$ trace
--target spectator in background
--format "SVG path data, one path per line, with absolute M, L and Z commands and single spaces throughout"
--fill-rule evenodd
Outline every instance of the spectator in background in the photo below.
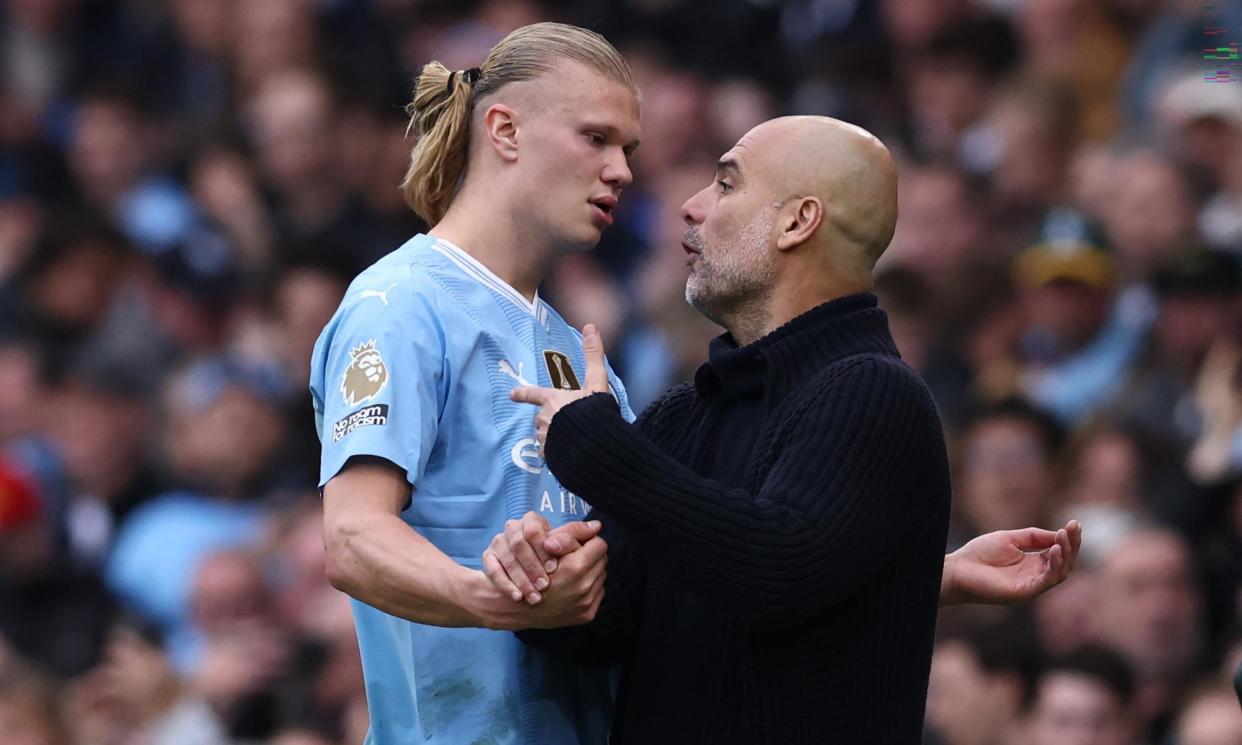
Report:
M 161 39 L 167 46 L 167 74 L 170 80 L 166 106 L 186 123 L 190 136 L 200 133 L 223 120 L 227 115 L 229 88 L 229 59 L 236 37 L 239 6 L 246 5 L 232 0 L 173 0 L 166 5 L 163 31 L 169 32 L 171 39 Z
M 888 315 L 894 341 L 904 361 L 922 376 L 932 391 L 942 415 L 956 431 L 975 405 L 971 389 L 973 371 L 969 368 L 956 342 L 958 337 L 944 328 L 952 320 L 938 312 L 932 290 L 925 283 L 922 275 L 899 265 L 876 273 L 875 291 Z
M 698 76 L 683 70 L 662 65 L 652 68 L 650 76 L 644 76 L 642 67 L 638 67 L 636 77 L 643 94 L 642 100 L 643 146 L 634 153 L 634 166 L 639 184 L 642 173 L 655 173 L 676 165 L 686 165 L 702 159 L 711 142 L 706 142 L 696 134 L 710 129 L 706 125 L 706 99 L 709 94 L 707 87 Z
M 194 694 L 177 675 L 162 647 L 159 635 L 141 622 L 123 619 L 110 630 L 104 658 L 99 665 L 73 682 L 66 696 L 66 716 L 73 743 L 146 743 L 150 745 L 231 745 L 222 724 L 205 702 Z
M 1069 425 L 1120 394 L 1124 377 L 1138 355 L 1149 321 L 1150 311 L 1114 294 L 1114 260 L 1092 225 L 1073 210 L 1057 209 L 1047 214 L 1037 240 L 1018 255 L 1012 269 L 1019 295 L 974 329 L 967 345 L 967 357 L 975 372 L 976 395 L 986 400 L 1021 392 Z
M 902 170 L 899 185 L 900 216 L 892 244 L 878 265 L 882 271 L 900 267 L 914 273 L 930 295 L 923 314 L 933 340 L 946 335 L 957 336 L 979 319 L 981 308 L 989 308 L 1008 294 L 1008 257 L 987 247 L 987 217 L 982 184 L 958 168 L 942 163 L 919 165 L 911 163 Z M 996 281 L 980 282 L 982 276 Z
M 63 366 L 72 348 L 103 324 L 120 291 L 132 250 L 124 237 L 113 228 L 90 217 L 78 219 L 70 217 L 46 232 L 16 272 L 11 284 L 0 288 L 0 308 L 3 312 L 4 322 L 40 339 L 50 354 L 53 367 Z
M 332 90 L 324 78 L 306 70 L 291 70 L 276 74 L 267 74 L 256 87 L 247 107 L 254 146 L 261 169 L 260 174 L 273 199 L 272 206 L 278 233 L 292 243 L 319 240 L 343 242 L 361 226 L 348 224 L 354 218 L 345 182 L 337 176 L 339 150 L 335 145 L 336 105 Z M 276 5 L 301 2 L 303 0 L 266 0 L 257 5 Z
M 1049 213 L 1067 203 L 1067 174 L 1078 139 L 1079 102 L 1069 87 L 1055 80 L 1024 79 L 1007 86 L 997 97 L 979 131 L 969 144 L 967 166 L 988 175 L 998 236 L 1007 242 L 1024 239 L 1039 229 Z
M 293 503 L 274 520 L 274 528 L 264 546 L 264 560 L 268 575 L 276 578 L 272 584 L 282 628 L 292 631 L 299 645 L 289 666 L 300 683 L 281 692 L 281 709 L 287 721 L 323 732 L 337 732 L 357 700 L 365 701 L 361 663 L 348 597 L 332 588 L 323 573 L 324 552 L 321 509 L 318 496 L 307 496 L 304 500 Z
M 982 412 L 968 423 L 963 432 L 955 478 L 957 497 L 954 502 L 954 530 L 950 535 L 950 545 L 959 544 L 969 537 L 1016 525 L 1039 525 L 1047 522 L 1055 510 L 1054 465 L 1061 449 L 1064 436 L 1062 429 L 1051 417 L 1019 399 L 1007 399 Z
M 4 732 L 5 745 L 70 745 L 70 740 L 63 724 L 54 687 L 42 677 L 11 662 L 0 661 L 0 732 Z
M 303 417 L 306 402 L 292 393 L 300 390 L 310 365 L 311 353 L 319 333 L 335 311 L 345 293 L 352 269 L 347 262 L 327 260 L 331 254 L 324 254 L 320 260 L 310 259 L 287 263 L 273 281 L 272 294 L 257 305 L 243 310 L 243 320 L 232 325 L 233 334 L 227 345 L 238 358 L 257 368 L 272 371 L 282 393 L 283 419 L 287 428 L 273 477 L 279 487 L 292 489 L 313 488 L 319 457 L 319 442 L 313 418 Z
M 82 50 L 74 38 L 77 0 L 52 0 L 48 2 L 14 2 L 6 4 L 3 30 L 0 34 L 0 43 L 7 50 L 8 63 L 4 68 L 2 88 L 12 97 L 8 102 L 33 117 L 52 104 L 65 89 L 74 70 L 75 56 Z
M 1081 440 L 1072 444 L 1065 490 L 1066 504 L 1083 504 L 1098 503 L 1131 510 L 1140 509 L 1142 502 L 1142 486 L 1146 480 L 1143 476 L 1143 457 L 1136 440 L 1123 430 L 1103 426 L 1085 432 Z
M 76 675 L 95 663 L 103 643 L 104 628 L 115 607 L 94 568 L 68 560 L 63 549 L 63 524 L 57 511 L 62 505 L 24 462 L 8 456 L 0 460 L 0 635 L 16 653 L 49 673 L 59 676 Z
M 1239 128 L 1242 124 L 1242 92 L 1234 85 L 1204 85 L 1204 75 L 1200 70 L 1186 69 L 1173 72 L 1161 90 L 1155 108 L 1153 126 L 1160 137 L 1168 141 L 1171 153 L 1181 164 L 1189 169 L 1199 189 L 1209 192 L 1225 189 L 1225 197 L 1235 196 L 1239 174 L 1234 155 L 1239 145 Z M 1204 233 L 1204 237 L 1217 246 L 1230 244 L 1227 222 Z M 1208 212 L 1204 212 L 1202 227 L 1209 226 Z M 1226 218 L 1227 212 L 1219 217 Z
M 1026 75 L 1063 81 L 1071 86 L 1082 105 L 1076 128 L 1089 139 L 1096 141 L 1112 136 L 1119 126 L 1119 107 L 1114 93 L 1127 62 L 1131 40 L 1127 29 L 1107 3 L 1078 0 L 1028 0 L 1016 8 L 1015 19 L 1025 57 L 1023 71 Z
M 322 52 L 315 16 L 315 6 L 312 0 L 255 0 L 229 3 L 236 15 L 234 25 L 232 69 L 237 78 L 236 86 L 242 100 L 248 99 L 266 82 L 291 73 L 313 69 Z
M 753 127 L 776 116 L 778 112 L 772 95 L 759 81 L 749 78 L 730 78 L 711 85 L 706 100 L 706 121 L 712 129 L 714 137 L 713 152 L 723 151 Z
M 1094 624 L 1094 638 L 1120 652 L 1135 672 L 1134 722 L 1142 729 L 1158 735 L 1168 728 L 1180 694 L 1195 677 L 1204 648 L 1203 599 L 1189 548 L 1180 536 L 1164 528 L 1140 528 L 1116 542 L 1103 558 L 1099 567 Z
M 131 241 L 147 252 L 157 252 L 182 239 L 195 222 L 196 208 L 180 184 L 163 172 L 161 159 L 167 157 L 168 139 L 134 94 L 126 86 L 103 87 L 81 99 L 75 112 L 69 162 L 81 191 L 82 200 L 92 209 L 111 217 Z
M 224 358 L 195 363 L 173 379 L 165 392 L 165 435 L 170 480 L 179 488 L 156 497 L 133 513 L 119 532 L 105 571 L 110 588 L 131 607 L 158 625 L 168 638 L 169 653 L 180 670 L 193 669 L 199 659 L 190 624 L 190 587 L 201 560 L 216 549 L 255 543 L 261 534 L 264 516 L 258 497 L 264 496 L 262 478 L 284 433 L 277 393 L 263 375 Z
M 1239 709 L 1239 702 L 1234 692 L 1224 685 L 1200 688 L 1188 697 L 1174 728 L 1174 739 L 1177 745 L 1230 745 L 1242 741 L 1242 713 Z
M 1054 743 L 1061 745 L 1136 745 L 1138 736 L 1135 718 L 1132 712 L 1135 696 L 1135 679 L 1125 659 L 1106 647 L 1086 646 L 1051 661 L 1042 670 L 1035 685 L 1025 723 L 1026 737 L 1020 741 L 1035 745 Z
M 1067 423 L 1077 422 L 1116 397 L 1126 374 L 1137 359 L 1147 326 L 1117 308 L 1114 299 L 1116 272 L 1114 259 L 1098 234 L 1077 213 L 1058 209 L 1046 216 L 1039 240 L 1020 254 L 1014 264 L 1022 320 L 1015 343 L 1016 384 L 1029 399 Z
M 43 397 L 40 433 L 67 481 L 69 492 L 56 517 L 61 552 L 70 563 L 98 569 L 107 554 L 117 523 L 158 488 L 157 479 L 146 452 L 155 432 L 151 422 L 154 410 L 145 398 L 144 378 L 131 372 L 128 362 L 84 357 L 74 361 L 71 368 L 58 378 Z
M 1238 422 L 1232 422 L 1229 402 L 1233 400 L 1234 374 L 1226 357 L 1240 317 L 1237 302 L 1242 293 L 1242 271 L 1234 257 L 1217 252 L 1194 251 L 1175 258 L 1155 272 L 1152 282 L 1160 304 L 1145 362 L 1128 382 L 1125 397 L 1115 408 L 1117 417 L 1140 430 L 1179 460 L 1200 444 L 1186 474 L 1203 484 L 1215 483 L 1239 468 L 1230 446 Z M 1156 503 L 1162 518 L 1192 529 L 1202 523 L 1203 516 L 1195 500 L 1178 490 Z M 1220 440 L 1224 446 L 1219 457 L 1212 454 L 1211 441 Z M 1218 353 L 1211 366 L 1205 364 L 1214 345 Z M 1218 375 L 1223 385 L 1212 387 L 1213 375 Z
M 33 434 L 40 424 L 39 405 L 47 385 L 46 377 L 47 367 L 45 356 L 39 348 L 33 334 L 0 330 L 0 448 L 21 437 Z
M 1211 45 L 1204 41 L 1213 37 L 1207 31 L 1224 31 L 1242 28 L 1242 9 L 1235 3 L 1208 4 L 1192 0 L 1127 0 L 1113 0 L 1112 5 L 1139 34 L 1120 89 L 1125 118 L 1129 131 L 1141 133 L 1148 129 L 1153 106 L 1169 69 L 1184 63 L 1199 62 L 1202 80 L 1236 80 L 1237 71 L 1220 75 L 1213 63 L 1205 58 L 1204 48 Z
M 85 356 L 102 358 L 110 364 L 121 365 L 138 380 L 153 397 L 177 368 L 188 360 L 217 353 L 226 335 L 243 283 L 231 244 L 217 231 L 204 227 L 193 231 L 182 241 L 152 257 L 143 257 L 126 276 L 117 299 L 103 323 L 82 345 Z
M 1073 574 L 1059 587 L 1057 592 L 1043 595 L 1033 603 L 1032 613 L 1041 650 L 1046 655 L 1064 654 L 1092 640 L 1094 632 L 1094 614 L 1096 599 L 1097 569 L 1085 556 L 1076 566 Z M 1100 521 L 1092 519 L 1093 534 L 1097 529 Z M 1089 513 L 1082 513 L 1084 518 L 1095 518 Z
M 1120 159 L 1112 176 L 1115 186 L 1114 197 L 1099 216 L 1118 259 L 1120 285 L 1126 287 L 1148 282 L 1157 269 L 1173 260 L 1177 254 L 1196 243 L 1195 221 L 1196 205 L 1189 183 L 1175 164 L 1159 152 L 1140 149 Z
M 204 146 L 196 155 L 190 168 L 189 182 L 192 193 L 205 218 L 218 227 L 235 251 L 235 261 L 243 271 L 253 275 L 260 275 L 273 270 L 276 262 L 276 227 L 266 205 L 258 177 L 248 155 L 238 147 L 221 142 Z
M 921 157 L 956 161 L 965 155 L 963 149 L 968 133 L 984 118 L 995 83 L 1000 75 L 1012 62 L 1012 44 L 1007 42 L 1013 31 L 1004 21 L 997 19 L 980 19 L 947 26 L 905 57 L 898 60 L 898 68 L 909 109 L 908 128 L 911 151 Z
M 927 701 L 927 726 L 947 745 L 1005 745 L 1015 742 L 1019 733 L 1019 717 L 1029 698 L 1039 650 L 1027 627 L 1019 621 L 1003 620 L 941 635 L 934 652 Z
M 350 276 L 380 257 L 387 248 L 402 243 L 410 236 L 424 231 L 427 226 L 406 204 L 399 190 L 391 185 L 401 182 L 407 164 L 409 148 L 406 132 L 407 121 L 396 104 L 387 104 L 377 96 L 374 100 L 347 99 L 342 107 L 336 134 L 339 153 L 336 177 L 344 180 L 355 198 L 368 226 L 366 244 L 355 249 L 358 256 L 357 269 L 349 272 Z M 339 246 L 332 246 L 332 254 L 341 254 Z
M 882 0 L 881 5 L 885 26 L 893 44 L 899 52 L 918 48 L 927 44 L 939 33 L 970 18 L 978 12 L 978 7 L 968 0 L 933 0 L 923 3 L 910 3 L 899 0 Z
M 275 599 L 256 556 L 247 550 L 227 549 L 209 555 L 201 560 L 194 575 L 190 611 L 195 639 L 199 647 L 198 660 L 190 676 L 192 690 L 211 706 L 233 738 L 250 739 L 269 737 L 282 716 L 274 689 L 291 689 L 291 660 L 294 641 L 276 614 Z

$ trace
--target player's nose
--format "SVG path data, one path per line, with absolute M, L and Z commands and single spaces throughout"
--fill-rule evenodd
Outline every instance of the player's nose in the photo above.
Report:
M 615 154 L 611 154 L 601 175 L 603 181 L 619 191 L 632 183 L 633 175 L 628 163 L 628 159 L 618 147 Z

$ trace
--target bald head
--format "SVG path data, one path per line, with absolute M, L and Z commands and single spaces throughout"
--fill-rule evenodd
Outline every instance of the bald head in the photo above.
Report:
M 825 117 L 800 116 L 775 119 L 753 128 L 718 160 L 713 182 L 682 204 L 682 215 L 687 227 L 681 243 L 689 256 L 686 296 L 691 304 L 708 318 L 726 327 L 740 345 L 755 340 L 779 325 L 831 299 L 870 290 L 874 264 L 891 240 L 896 222 L 896 176 L 891 156 L 876 138 L 858 127 Z
M 818 200 L 824 210 L 818 238 L 830 244 L 844 244 L 857 248 L 869 269 L 884 251 L 893 236 L 897 217 L 897 180 L 894 162 L 886 147 L 873 135 L 858 126 L 823 116 L 790 116 L 771 120 L 755 127 L 738 142 L 736 149 L 748 159 L 753 171 L 761 173 L 778 199 L 809 197 Z

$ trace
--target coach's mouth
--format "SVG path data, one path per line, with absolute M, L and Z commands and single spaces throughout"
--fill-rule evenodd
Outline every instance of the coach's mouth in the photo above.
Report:
M 694 255 L 701 254 L 701 250 L 697 249 L 684 241 L 682 241 L 681 245 L 684 251 L 689 255 Z

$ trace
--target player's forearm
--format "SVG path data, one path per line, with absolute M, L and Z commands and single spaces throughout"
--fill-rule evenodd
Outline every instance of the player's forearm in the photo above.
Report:
M 451 627 L 482 627 L 494 625 L 488 613 L 489 604 L 497 602 L 489 594 L 496 594 L 481 573 L 456 563 L 394 515 L 367 515 L 342 524 L 329 534 L 326 564 L 328 576 L 334 587 L 365 603 L 393 615 L 424 624 Z

